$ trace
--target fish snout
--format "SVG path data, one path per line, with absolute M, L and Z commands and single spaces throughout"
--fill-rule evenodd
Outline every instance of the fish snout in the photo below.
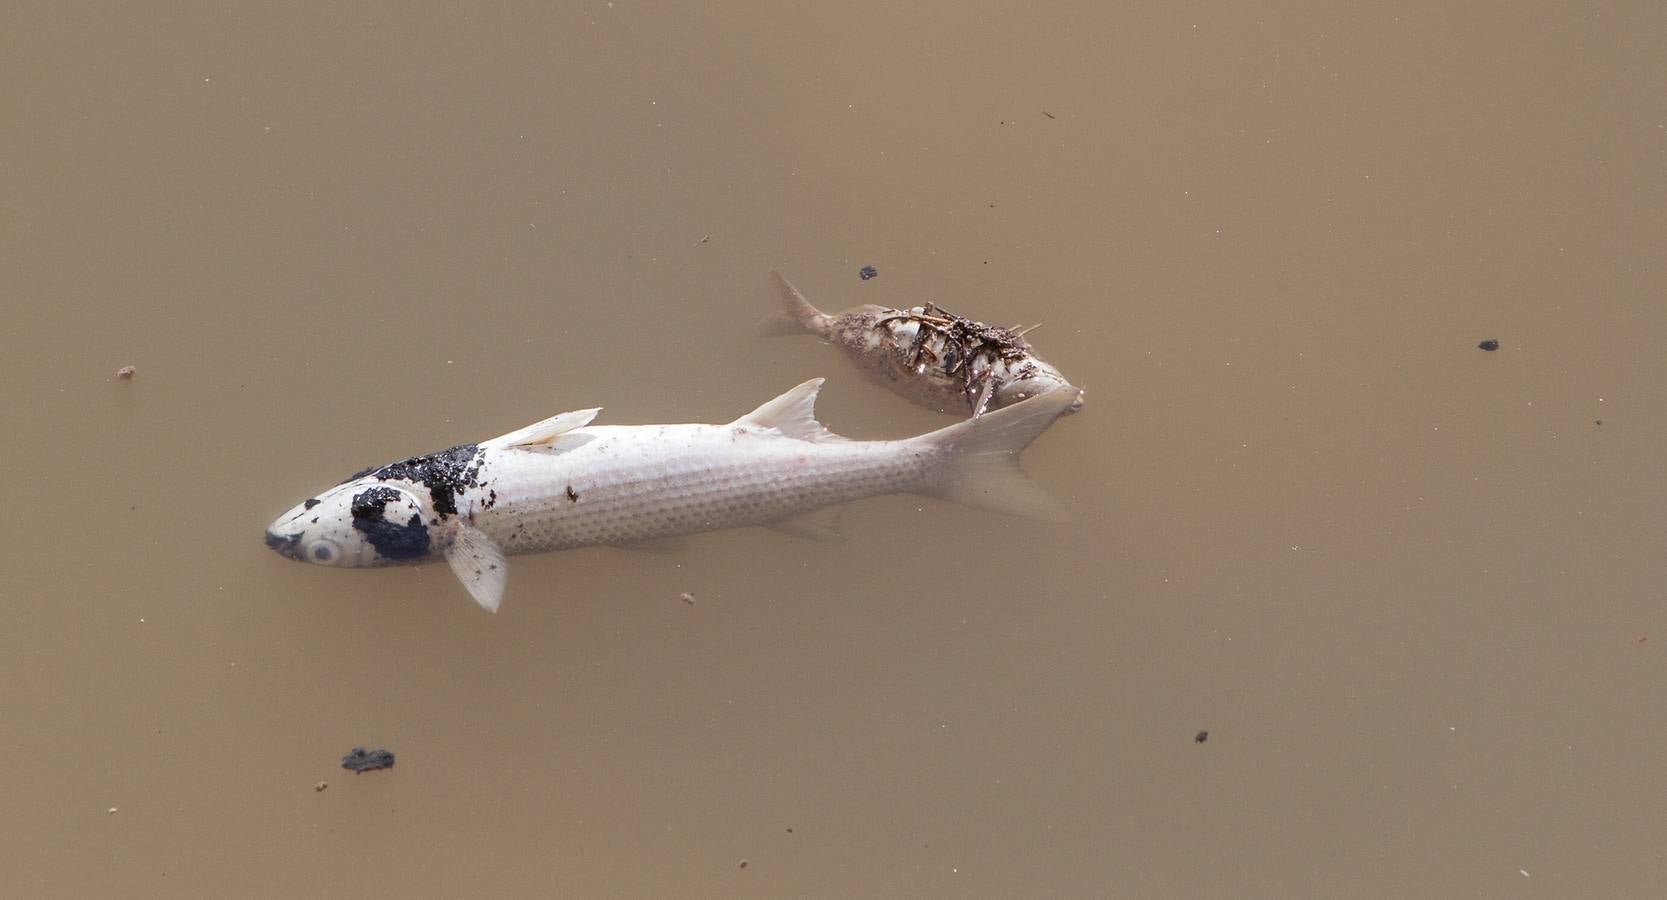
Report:
M 265 533 L 265 542 L 268 547 L 276 551 L 281 555 L 291 559 L 302 559 L 299 546 L 302 537 L 300 533 L 289 535 L 280 534 L 269 529 Z

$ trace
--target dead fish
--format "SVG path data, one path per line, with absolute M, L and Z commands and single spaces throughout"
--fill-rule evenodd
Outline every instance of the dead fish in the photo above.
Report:
M 931 303 L 903 310 L 868 304 L 831 315 L 820 311 L 778 272 L 771 272 L 785 308 L 799 326 L 838 346 L 866 373 L 909 400 L 946 412 L 966 410 L 973 417 L 1052 391 L 1069 391 L 1075 396 L 1065 413 L 1074 413 L 1082 408 L 1082 389 L 1070 384 L 1056 367 L 1037 357 L 1021 330 L 996 327 L 951 313 Z
M 728 424 L 591 425 L 598 408 L 564 413 L 504 435 L 367 470 L 296 505 L 267 527 L 266 543 L 283 556 L 323 566 L 372 567 L 443 557 L 478 604 L 496 612 L 507 582 L 506 554 L 537 553 L 593 545 L 625 545 L 716 529 L 772 523 L 793 531 L 791 518 L 833 504 L 879 494 L 913 493 L 940 497 L 983 509 L 1050 519 L 1065 519 L 1063 508 L 1020 473 L 1018 454 L 1059 416 L 1071 398 L 1059 392 L 925 434 L 898 440 L 849 440 L 829 432 L 813 415 L 821 380 L 813 378 Z

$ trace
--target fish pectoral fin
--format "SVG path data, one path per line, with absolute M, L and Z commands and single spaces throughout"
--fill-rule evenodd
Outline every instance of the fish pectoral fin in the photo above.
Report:
M 769 527 L 780 532 L 802 539 L 821 541 L 835 541 L 842 540 L 843 536 L 839 528 L 840 509 L 836 507 L 826 507 L 771 523 Z
M 602 409 L 591 408 L 562 413 L 504 435 L 482 442 L 481 446 L 495 449 L 547 447 L 562 435 L 588 425 Z
M 444 555 L 453 572 L 477 603 L 487 610 L 495 613 L 500 606 L 507 579 L 507 564 L 502 551 L 490 537 L 471 525 L 462 522 L 454 541 L 444 550 Z
M 815 442 L 843 441 L 847 439 L 833 433 L 816 420 L 814 413 L 815 401 L 824 378 L 814 378 L 794 387 L 732 423 L 739 426 L 749 425 L 761 428 L 773 429 L 788 437 Z
M 977 396 L 971 403 L 972 418 L 976 418 L 987 412 L 998 388 L 998 379 L 992 374 L 986 374 L 982 388 Z

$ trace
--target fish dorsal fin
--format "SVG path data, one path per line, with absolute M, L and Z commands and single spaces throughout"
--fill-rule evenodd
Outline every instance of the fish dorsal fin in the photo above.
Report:
M 497 449 L 547 447 L 562 435 L 589 424 L 601 410 L 601 407 L 565 412 L 501 436 L 483 442 L 482 446 Z
M 815 442 L 842 441 L 846 439 L 831 432 L 815 419 L 814 405 L 819 389 L 825 379 L 813 378 L 791 389 L 737 420 L 733 424 L 773 429 L 788 437 Z

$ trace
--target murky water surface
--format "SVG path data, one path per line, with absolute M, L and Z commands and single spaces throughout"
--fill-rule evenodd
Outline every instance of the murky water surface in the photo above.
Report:
M 1667 352 L 1667 15 L 1654 3 L 1403 5 L 1340 13 L 1333 5 L 1151 4 L 725 6 L 591 2 L 483 7 L 61 8 L 13 13 L 0 55 L 4 270 L 0 406 L 8 461 L 0 664 L 7 896 L 1177 897 L 1650 895 L 1667 878 L 1667 553 Z M 762 529 L 704 535 L 667 554 L 600 549 L 517 559 L 502 613 L 476 609 L 443 566 L 344 573 L 290 563 L 262 547 L 261 527 L 297 499 L 364 466 L 501 433 L 562 410 L 603 404 L 605 422 L 727 421 L 808 376 L 829 376 L 820 411 L 833 429 L 862 438 L 914 434 L 950 421 L 869 385 L 828 346 L 756 334 L 778 267 L 823 306 L 937 304 L 997 324 L 1045 322 L 1032 338 L 1089 395 L 1026 454 L 1027 468 L 1075 511 L 1075 525 L 1030 524 L 897 496 L 845 508 L 842 543 L 812 543 Z M 337 763 L 355 745 L 395 751 L 396 768 L 354 776 Z

